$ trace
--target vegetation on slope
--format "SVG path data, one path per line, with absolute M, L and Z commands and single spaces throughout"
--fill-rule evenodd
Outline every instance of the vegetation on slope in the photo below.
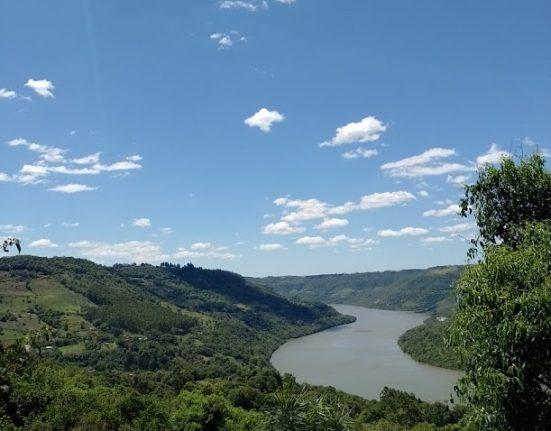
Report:
M 440 309 L 444 310 L 449 308 L 454 301 L 453 294 L 453 284 L 458 278 L 463 267 L 459 266 L 443 266 L 420 270 L 412 270 L 373 272 L 349 274 L 334 274 L 310 276 L 295 276 L 271 277 L 252 279 L 255 283 L 269 288 L 279 294 L 288 298 L 296 298 L 303 301 L 355 305 L 376 308 L 424 312 Z
M 399 338 L 398 343 L 401 349 L 406 353 L 413 357 L 417 361 L 440 367 L 452 369 L 461 369 L 461 364 L 458 356 L 451 348 L 447 346 L 448 331 L 451 319 L 443 317 L 447 320 L 439 320 L 436 316 L 432 316 L 421 325 L 407 331 Z
M 81 259 L 20 257 L 0 259 L 0 337 L 5 347 L 0 346 L 0 430 L 182 430 L 272 431 L 295 430 L 410 429 L 423 422 L 426 429 L 451 430 L 460 419 L 462 410 L 453 410 L 442 404 L 423 403 L 411 395 L 386 389 L 380 401 L 369 401 L 327 388 L 318 388 L 296 384 L 291 377 L 282 378 L 268 363 L 272 351 L 286 339 L 352 320 L 325 305 L 300 303 L 282 298 L 233 273 L 166 264 L 159 267 L 147 265 L 118 265 L 106 268 Z M 394 413 L 396 407 L 409 412 L 407 416 Z

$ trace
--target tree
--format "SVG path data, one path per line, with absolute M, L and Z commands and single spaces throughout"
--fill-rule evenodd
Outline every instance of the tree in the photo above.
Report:
M 551 419 L 551 325 L 551 222 L 527 224 L 523 227 L 513 226 L 501 231 L 507 240 L 506 244 L 486 246 L 484 260 L 468 268 L 457 284 L 458 310 L 450 329 L 450 340 L 464 361 L 466 373 L 459 385 L 459 395 L 470 404 L 472 411 L 468 419 L 469 430 L 496 430 L 535 431 L 548 429 Z
M 517 165 L 511 158 L 504 158 L 498 168 L 487 164 L 479 173 L 479 178 L 475 184 L 466 186 L 465 191 L 465 197 L 460 201 L 461 213 L 464 217 L 474 214 L 480 233 L 480 237 L 472 242 L 475 247 L 479 246 L 483 249 L 492 244 L 505 243 L 512 247 L 518 242 L 517 233 L 517 227 L 528 222 L 551 220 L 551 172 L 545 168 L 545 160 L 542 155 L 535 153 L 526 159 L 521 160 Z M 469 253 L 474 256 L 476 248 Z

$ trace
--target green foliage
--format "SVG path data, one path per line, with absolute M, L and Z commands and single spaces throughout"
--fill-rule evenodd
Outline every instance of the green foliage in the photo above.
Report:
M 435 366 L 452 369 L 461 369 L 461 364 L 458 356 L 455 351 L 447 346 L 448 330 L 451 320 L 439 321 L 435 315 L 426 320 L 423 324 L 407 331 L 399 338 L 398 343 L 403 351 L 413 357 L 416 361 L 427 363 Z
M 465 364 L 466 374 L 460 385 L 460 394 L 473 408 L 470 418 L 470 430 L 546 430 L 551 422 L 551 352 L 549 348 L 551 344 L 551 222 L 528 225 L 525 229 L 516 228 L 511 230 L 514 246 L 504 245 L 486 247 L 484 260 L 466 271 L 457 286 L 458 311 L 451 328 L 451 341 L 458 350 Z
M 299 276 L 270 277 L 251 280 L 258 284 L 266 287 L 287 298 L 297 298 L 301 300 L 312 302 L 320 302 L 328 304 L 346 304 L 377 308 L 412 311 L 433 311 L 440 307 L 447 307 L 454 302 L 453 293 L 453 286 L 463 268 L 459 266 L 447 266 L 431 268 L 424 270 L 410 270 L 347 274 L 335 274 L 297 277 Z
M 480 233 L 479 239 L 474 241 L 474 245 L 484 248 L 492 244 L 503 242 L 514 248 L 519 240 L 517 227 L 529 222 L 551 220 L 551 172 L 545 168 L 545 160 L 543 156 L 536 153 L 516 164 L 511 158 L 505 158 L 498 168 L 488 165 L 479 172 L 479 178 L 475 184 L 466 186 L 464 198 L 461 202 L 461 210 L 463 217 L 474 213 Z

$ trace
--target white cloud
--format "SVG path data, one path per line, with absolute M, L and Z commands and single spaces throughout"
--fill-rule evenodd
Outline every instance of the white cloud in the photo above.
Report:
M 461 188 L 469 182 L 470 176 L 468 175 L 462 175 L 454 176 L 448 175 L 446 181 L 447 183 L 451 184 L 455 187 Z
M 349 223 L 348 219 L 330 218 L 328 219 L 323 220 L 323 222 L 315 226 L 315 229 L 320 229 L 322 230 L 336 228 L 347 226 Z
M 350 238 L 345 235 L 338 235 L 327 239 L 320 236 L 305 236 L 297 239 L 296 244 L 306 246 L 311 249 L 326 247 L 335 247 L 341 244 L 347 244 L 351 250 L 358 251 L 367 249 L 371 245 L 377 243 L 375 240 L 358 238 Z
M 429 196 L 429 195 L 428 191 L 424 190 L 419 190 L 421 191 L 417 192 L 418 195 L 425 198 Z
M 282 122 L 285 118 L 285 116 L 277 111 L 271 111 L 265 108 L 261 108 L 261 109 L 243 122 L 250 127 L 258 127 L 262 131 L 266 133 L 271 131 L 272 125 L 275 123 Z
M 135 218 L 132 223 L 133 226 L 142 228 L 149 227 L 151 226 L 151 222 L 149 218 Z
M 433 209 L 423 212 L 423 216 L 428 217 L 443 217 L 447 216 L 458 215 L 460 212 L 460 208 L 458 204 L 450 204 L 450 205 L 444 208 L 438 209 Z
M 76 227 L 80 226 L 80 223 L 78 222 L 63 222 L 60 224 L 64 227 Z
M 39 80 L 29 79 L 25 85 L 27 87 L 31 89 L 40 96 L 48 98 L 49 97 L 54 97 L 52 92 L 55 87 L 51 81 L 45 79 Z
M 96 153 L 85 156 L 81 158 L 73 159 L 72 162 L 80 165 L 93 164 L 98 163 L 100 158 L 101 152 L 96 152 Z
M 289 223 L 285 221 L 279 221 L 281 222 L 271 223 L 267 225 L 263 228 L 263 233 L 267 235 L 288 235 L 297 233 L 301 233 L 305 231 L 305 228 L 298 226 L 294 226 Z
M 484 154 L 477 157 L 476 161 L 477 165 L 494 164 L 500 163 L 502 159 L 511 157 L 511 154 L 508 152 L 500 149 L 498 145 L 492 142 L 490 149 Z
M 423 228 L 405 227 L 399 230 L 390 230 L 392 229 L 381 230 L 378 232 L 378 236 L 383 237 L 391 237 L 412 236 L 416 236 L 426 234 L 430 230 Z
M 11 147 L 23 146 L 29 149 L 30 151 L 35 152 L 40 154 L 40 158 L 46 162 L 55 163 L 64 162 L 64 154 L 68 151 L 60 148 L 47 146 L 31 142 L 29 142 L 25 139 L 21 138 L 11 140 L 6 143 Z
M 291 4 L 295 2 L 297 0 L 274 0 L 277 2 L 283 4 Z
M 368 116 L 357 122 L 352 122 L 336 129 L 336 133 L 332 140 L 324 142 L 318 146 L 323 147 L 338 146 L 346 144 L 355 143 L 373 142 L 378 140 L 383 132 L 388 128 L 378 119 L 372 116 Z
M 17 93 L 14 91 L 9 90 L 5 88 L 0 88 L 0 99 L 12 99 L 17 97 Z
M 355 150 L 346 152 L 342 154 L 342 157 L 346 159 L 368 158 L 374 157 L 374 156 L 378 155 L 378 151 L 374 149 L 365 149 L 361 147 L 359 147 Z
M 4 225 L 0 225 L 0 232 L 10 234 L 16 234 L 21 233 L 28 230 L 27 226 L 22 225 L 6 224 L 2 224 Z
M 453 172 L 464 171 L 471 171 L 475 169 L 471 166 L 467 166 L 459 163 L 447 163 L 441 162 L 441 159 L 450 157 L 456 155 L 455 149 L 437 148 L 431 148 L 423 153 L 394 162 L 390 162 L 382 165 L 381 170 L 386 174 L 393 177 L 416 177 L 440 175 Z
M 401 205 L 408 202 L 416 199 L 414 195 L 408 192 L 404 191 L 396 191 L 398 192 L 393 192 L 375 193 L 368 195 L 362 197 L 360 203 L 360 209 L 365 210 L 386 207 L 390 206 Z
M 298 200 L 292 200 L 284 198 L 279 198 L 275 201 L 276 205 L 283 205 L 288 208 L 296 209 L 295 211 L 285 212 L 281 219 L 283 221 L 292 223 L 296 223 L 308 220 L 323 218 L 327 212 L 328 208 L 328 204 L 325 203 L 316 199 Z M 282 199 L 284 199 L 286 203 L 282 203 Z
M 260 251 L 270 252 L 275 251 L 283 251 L 288 249 L 281 244 L 277 243 L 272 243 L 270 244 L 260 244 L 256 249 Z
M 173 257 L 176 258 L 202 258 L 209 259 L 232 260 L 243 256 L 236 254 L 229 252 L 227 247 L 214 245 L 209 242 L 198 242 L 193 244 L 188 248 L 181 247 Z
M 267 9 L 268 5 L 266 1 L 258 1 L 230 0 L 224 0 L 219 3 L 219 9 L 242 9 L 246 10 L 250 12 L 256 12 L 263 9 Z
M 34 248 L 54 248 L 58 247 L 58 245 L 50 240 L 50 239 L 43 238 L 38 240 L 34 241 L 29 244 L 29 247 Z
M 441 236 L 436 236 L 438 237 L 432 237 L 422 238 L 420 241 L 421 243 L 426 245 L 428 244 L 441 243 L 454 241 L 450 238 Z
M 0 172 L 0 182 L 10 182 L 14 180 L 14 178 L 8 174 L 4 173 L 5 172 Z
M 161 227 L 160 229 L 159 227 L 159 232 L 164 235 L 169 235 L 173 233 L 172 228 L 168 227 Z
M 247 37 L 240 35 L 240 33 L 236 31 L 232 31 L 228 33 L 214 33 L 210 35 L 210 40 L 216 41 L 219 49 L 226 49 L 231 47 L 237 42 L 247 42 Z
M 48 189 L 51 191 L 70 194 L 82 192 L 89 191 L 97 190 L 97 187 L 91 187 L 86 185 L 80 184 L 68 184 L 64 185 L 59 185 Z
M 103 262 L 107 260 L 113 262 L 127 263 L 158 262 L 169 259 L 168 255 L 162 253 L 161 249 L 158 245 L 148 241 L 130 241 L 118 243 L 111 243 L 91 241 L 70 242 L 69 247 L 78 249 L 81 255 L 96 261 Z
M 476 228 L 476 225 L 475 225 L 471 223 L 458 223 L 460 224 L 456 224 L 442 227 L 438 229 L 440 232 L 447 233 L 458 233 L 462 232 L 469 231 Z
M 113 163 L 108 165 L 99 164 L 93 164 L 93 168 L 100 171 L 125 171 L 130 170 L 141 169 L 143 166 L 130 158 L 140 157 L 138 156 L 130 156 L 126 160 Z

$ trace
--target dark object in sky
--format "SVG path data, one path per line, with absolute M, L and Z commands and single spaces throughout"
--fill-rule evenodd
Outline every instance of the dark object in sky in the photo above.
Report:
M 5 240 L 4 239 L 3 245 L 2 247 L 4 252 L 9 252 L 9 247 L 15 245 L 19 254 L 21 251 L 21 249 L 20 240 L 16 238 L 9 238 Z

